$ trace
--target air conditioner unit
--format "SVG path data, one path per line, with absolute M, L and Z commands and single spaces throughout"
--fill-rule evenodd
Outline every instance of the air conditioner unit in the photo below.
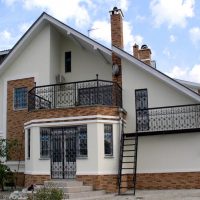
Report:
M 65 81 L 65 77 L 63 75 L 59 74 L 57 75 L 56 76 L 56 83 L 58 84 L 66 82 Z

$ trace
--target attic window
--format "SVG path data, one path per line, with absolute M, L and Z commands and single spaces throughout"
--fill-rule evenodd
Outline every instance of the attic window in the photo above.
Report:
M 71 52 L 65 52 L 65 73 L 70 72 L 71 72 Z

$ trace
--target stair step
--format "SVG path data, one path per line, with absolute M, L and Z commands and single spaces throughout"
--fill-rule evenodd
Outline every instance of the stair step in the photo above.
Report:
M 75 193 L 78 192 L 76 193 L 82 192 L 86 192 L 94 190 L 93 189 L 93 187 L 91 186 L 75 186 L 71 187 L 58 187 L 58 189 L 60 189 L 65 193 Z
M 100 196 L 105 195 L 105 191 L 103 190 L 99 190 L 95 191 L 89 191 L 85 192 L 73 193 L 67 193 L 66 196 L 68 196 L 68 199 L 82 198 L 86 198 Z
M 49 186 L 49 188 L 56 187 L 74 187 L 83 186 L 83 182 L 74 180 L 51 180 L 49 181 L 44 181 L 44 186 L 48 188 Z
M 93 197 L 77 198 L 73 199 L 74 200 L 110 200 L 114 199 L 115 195 L 116 194 L 104 194 L 106 195 L 102 195 Z

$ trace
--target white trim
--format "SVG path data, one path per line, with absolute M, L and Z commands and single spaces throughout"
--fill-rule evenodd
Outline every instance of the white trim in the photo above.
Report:
M 127 60 L 131 63 L 136 65 L 139 68 L 149 73 L 153 76 L 159 79 L 160 79 L 169 85 L 173 87 L 178 90 L 194 99 L 195 101 L 200 102 L 200 96 L 196 93 L 190 90 L 189 88 L 185 87 L 178 82 L 164 74 L 154 68 L 147 65 L 126 52 L 114 46 L 113 45 L 112 49 L 114 53 L 118 55 L 118 56 Z
M 34 127 L 50 127 L 57 126 L 72 125 L 88 124 L 91 123 L 106 123 L 119 124 L 120 122 L 121 121 L 107 120 L 102 120 L 94 119 L 96 120 L 92 120 L 76 121 L 62 122 L 46 123 L 40 123 L 36 124 L 38 123 L 27 125 L 26 124 L 25 129 L 31 128 Z
M 66 120 L 68 121 L 73 120 L 88 119 L 98 118 L 113 119 L 119 119 L 119 117 L 117 116 L 112 116 L 96 115 L 90 115 L 88 116 L 80 116 L 70 117 L 54 118 L 38 119 L 29 121 L 29 122 L 24 123 L 24 127 L 25 126 L 31 123 L 44 122 L 49 121 L 47 122 L 58 121 L 66 121 Z
M 25 171 L 24 174 L 29 175 L 51 175 L 51 173 L 49 172 L 35 171 Z

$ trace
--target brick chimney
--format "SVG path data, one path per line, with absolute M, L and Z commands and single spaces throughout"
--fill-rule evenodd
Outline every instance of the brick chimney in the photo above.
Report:
M 111 17 L 111 36 L 112 46 L 115 46 L 121 49 L 123 49 L 123 14 L 121 10 L 116 7 L 114 7 L 113 10 L 112 10 L 109 12 Z M 122 75 L 121 64 L 121 60 L 118 56 L 113 53 L 112 54 L 113 72 L 113 78 L 112 76 L 113 81 L 117 82 L 121 87 L 122 85 Z
M 133 56 L 138 59 L 150 66 L 154 67 L 156 67 L 152 65 L 153 61 L 151 59 L 151 49 L 146 45 L 145 44 L 141 46 L 140 50 L 139 47 L 136 43 L 133 47 Z

